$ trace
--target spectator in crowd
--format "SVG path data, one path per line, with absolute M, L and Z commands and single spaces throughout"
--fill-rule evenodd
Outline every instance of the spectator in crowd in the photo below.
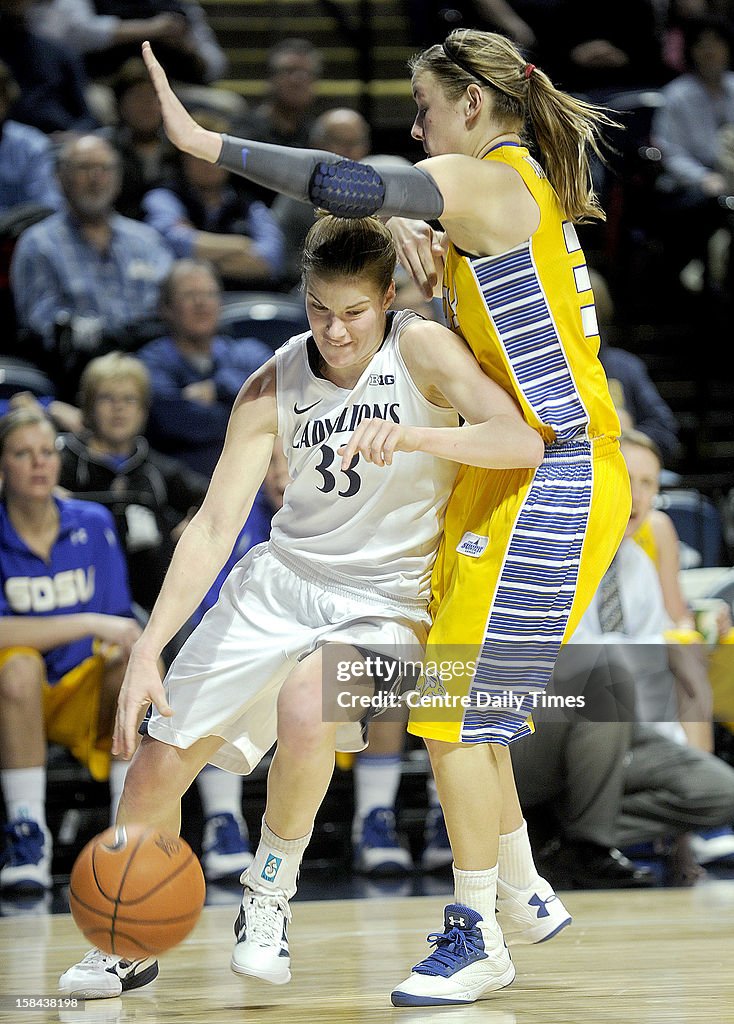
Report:
M 323 150 L 357 161 L 364 159 L 371 150 L 371 133 L 369 124 L 359 112 L 348 108 L 336 108 L 325 111 L 315 119 L 308 133 L 308 147 Z M 287 284 L 294 285 L 301 279 L 301 256 L 306 235 L 314 222 L 315 214 L 312 204 L 279 194 L 273 203 L 272 212 L 283 233 L 285 254 L 284 265 L 284 279 Z
M 623 430 L 637 429 L 651 438 L 659 448 L 667 466 L 673 463 L 679 454 L 680 446 L 678 439 L 679 425 L 673 412 L 659 393 L 651 378 L 644 361 L 638 356 L 607 342 L 611 334 L 613 338 L 622 333 L 614 325 L 614 307 L 607 283 L 600 273 L 592 269 L 590 273 L 600 329 L 601 343 L 599 356 L 607 376 L 610 390 Z
M 19 89 L 8 66 L 0 60 L 0 215 L 24 204 L 37 204 L 50 210 L 58 209 L 62 202 L 54 170 L 53 154 L 50 140 L 37 129 L 9 118 L 9 111 L 19 95 Z
M 246 184 L 217 165 L 177 151 L 175 171 L 166 188 L 155 188 L 143 197 L 142 206 L 147 223 L 159 231 L 177 257 L 205 259 L 213 263 L 227 287 L 237 289 L 257 286 L 274 287 L 281 274 L 283 253 L 283 235 L 268 207 L 256 198 Z M 202 115 L 198 120 L 214 131 L 226 131 L 229 125 L 209 115 Z
M 657 24 L 656 0 L 618 0 L 614 3 L 589 3 L 585 0 L 466 0 L 455 7 L 435 0 L 429 4 L 412 0 L 415 20 L 426 20 L 426 6 L 432 9 L 437 28 L 425 42 L 433 42 L 457 26 L 489 28 L 507 35 L 564 90 L 586 94 L 601 100 L 620 90 L 660 84 L 664 73 Z
M 269 50 L 267 64 L 268 89 L 266 99 L 249 113 L 245 125 L 237 126 L 237 134 L 242 129 L 245 137 L 281 145 L 307 146 L 310 128 L 313 121 L 316 96 L 316 87 L 321 77 L 323 64 L 319 50 L 306 39 L 290 38 L 281 41 Z
M 623 436 L 623 449 L 629 470 L 632 487 L 635 527 L 632 537 L 653 562 L 658 574 L 665 609 L 672 627 L 666 631 L 666 637 L 677 645 L 670 649 L 672 667 L 676 683 L 677 715 L 689 746 L 709 753 L 714 751 L 714 699 L 712 681 L 716 680 L 722 690 L 720 676 L 725 673 L 728 681 L 722 687 L 731 691 L 731 666 L 730 646 L 734 641 L 731 614 L 723 601 L 715 622 L 716 644 L 712 648 L 698 629 L 695 615 L 684 598 L 679 579 L 680 542 L 673 522 L 666 513 L 653 507 L 662 465 L 660 453 L 645 435 L 632 431 Z M 693 853 L 702 865 L 722 856 L 734 857 L 734 834 L 729 821 L 727 829 L 715 828 L 697 831 L 690 840 Z
M 144 338 L 154 336 L 155 328 L 150 326 L 157 312 L 160 282 L 169 269 L 173 258 L 158 233 L 148 226 L 116 214 L 112 208 L 120 188 L 120 159 L 111 144 L 98 136 L 86 135 L 64 144 L 59 156 L 58 173 L 66 208 L 26 230 L 17 243 L 11 265 L 11 283 L 19 324 L 41 337 L 46 354 L 57 359 L 54 376 L 64 399 L 75 396 L 79 373 L 90 357 L 107 347 L 133 348 Z
M 655 114 L 652 127 L 652 138 L 661 151 L 664 173 L 658 181 L 665 217 L 661 218 L 666 256 L 676 272 L 693 260 L 700 260 L 707 269 L 709 240 L 720 229 L 726 230 L 730 214 L 718 199 L 734 193 L 734 74 L 731 70 L 731 34 L 728 24 L 714 18 L 688 22 L 685 37 L 685 52 L 689 71 L 671 82 L 663 88 L 664 104 Z
M 150 190 L 160 185 L 173 174 L 177 163 L 174 152 L 163 131 L 160 111 L 151 82 L 141 57 L 128 59 L 111 82 L 117 109 L 117 125 L 108 131 L 108 137 L 120 155 L 122 180 L 120 191 L 115 206 L 119 213 L 137 220 L 143 220 L 142 197 Z
M 665 17 L 662 35 L 662 57 L 665 67 L 671 72 L 677 75 L 685 73 L 687 69 L 685 39 L 687 29 L 690 23 L 714 14 L 710 0 L 670 0 Z
M 41 409 L 20 409 L 0 420 L 0 472 L 2 479 L 0 518 L 0 779 L 7 814 L 6 845 L 0 869 L 0 888 L 51 888 L 51 837 L 45 822 L 46 740 L 66 745 L 98 781 L 109 777 L 113 821 L 127 765 L 122 761 L 110 761 L 111 738 L 117 697 L 131 648 L 141 631 L 132 616 L 124 559 L 109 511 L 94 503 L 54 498 L 60 463 L 55 430 Z
M 133 600 L 149 613 L 157 597 L 178 536 L 204 497 L 208 481 L 178 461 L 163 456 L 151 449 L 143 433 L 150 403 L 150 377 L 144 364 L 133 356 L 113 352 L 92 360 L 83 371 L 80 386 L 80 402 L 85 428 L 78 436 L 69 433 L 63 437 L 60 483 L 74 497 L 97 501 L 112 512 L 126 557 Z
M 598 633 L 583 633 L 588 647 L 578 674 L 573 670 L 573 650 L 562 651 L 554 678 L 555 693 L 585 694 L 589 703 L 583 718 L 580 713 L 539 711 L 534 735 L 513 746 L 511 753 L 519 794 L 525 809 L 550 804 L 560 832 L 560 841 L 551 844 L 541 862 L 553 885 L 580 888 L 640 888 L 655 884 L 656 878 L 648 868 L 630 861 L 619 849 L 682 836 L 689 832 L 729 824 L 734 818 L 734 770 L 712 754 L 681 745 L 652 726 L 635 721 L 635 674 L 612 646 L 600 652 Z M 666 881 L 686 885 L 698 875 L 692 872 L 673 842 Z
M 606 102 L 618 91 L 659 85 L 665 78 L 657 29 L 654 0 L 617 0 L 613 3 L 590 4 L 584 0 L 562 0 L 555 19 L 553 42 L 536 32 L 543 48 L 540 57 L 543 67 L 569 91 L 583 93 L 598 102 Z
M 273 354 L 271 349 L 256 339 L 226 339 L 216 334 L 221 306 L 221 291 L 214 267 L 200 260 L 179 260 L 174 264 L 161 289 L 161 308 L 171 334 L 148 343 L 138 354 L 151 373 L 152 403 L 148 435 L 157 449 L 179 457 L 193 469 L 210 477 L 220 453 L 233 401 L 247 377 Z
M 0 418 L 15 409 L 26 408 L 42 408 L 58 431 L 78 431 L 82 429 L 83 423 L 81 412 L 77 407 L 69 403 L 59 401 L 52 396 L 37 396 L 28 391 L 17 391 L 8 398 L 0 399 Z
M 226 69 L 226 57 L 207 21 L 203 10 L 197 0 L 115 0 L 32 0 L 28 13 L 29 25 L 37 35 L 54 41 L 85 58 L 92 77 L 105 77 L 117 70 L 130 56 L 138 53 L 142 40 L 155 40 L 165 65 L 175 79 L 194 82 L 212 81 L 222 76 Z
M 639 532 L 650 513 L 660 470 L 659 456 L 653 443 L 644 435 L 633 433 L 623 438 L 622 450 L 628 465 L 632 489 L 632 509 L 627 531 L 614 562 L 572 638 L 571 643 L 585 645 L 587 656 L 602 644 L 616 644 L 636 681 L 636 720 L 650 724 L 655 731 L 675 741 L 683 748 L 682 763 L 686 761 L 684 754 L 711 745 L 702 740 L 702 734 L 711 727 L 711 693 L 704 666 L 689 646 L 680 644 L 680 637 L 673 628 L 675 624 L 667 610 L 659 570 L 640 542 Z M 701 835 L 697 847 L 704 857 L 705 835 Z M 730 852 L 734 855 L 734 838 L 729 828 Z M 693 823 L 691 827 L 707 829 L 711 823 Z M 675 553 L 668 551 L 663 561 Z
M 58 45 L 34 35 L 27 25 L 26 16 L 31 0 L 0 0 L 0 57 L 11 70 L 21 92 L 10 112 L 13 119 L 33 126 L 45 133 L 81 132 L 96 128 L 96 122 L 88 107 L 85 92 L 88 83 L 82 63 L 73 53 Z

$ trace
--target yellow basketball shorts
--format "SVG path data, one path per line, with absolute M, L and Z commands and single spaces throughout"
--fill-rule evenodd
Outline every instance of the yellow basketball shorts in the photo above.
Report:
M 551 675 L 561 644 L 572 634 L 616 552 L 628 523 L 631 504 L 629 478 L 617 439 L 607 437 L 548 446 L 543 464 L 535 470 L 485 470 L 474 467 L 461 468 L 447 510 L 444 535 L 434 570 L 432 585 L 432 627 L 427 644 L 425 670 L 407 728 L 415 735 L 457 743 L 491 742 L 505 745 L 533 730 L 529 717 Z
M 111 747 L 111 736 L 99 736 L 98 724 L 105 659 L 99 655 L 91 656 L 67 673 L 56 684 L 48 684 L 45 675 L 45 664 L 40 653 L 32 648 L 14 647 L 0 650 L 0 668 L 17 655 L 33 657 L 40 661 L 44 679 L 42 693 L 44 721 L 48 740 L 68 748 L 75 758 L 86 766 L 95 780 L 102 781 L 108 779 Z

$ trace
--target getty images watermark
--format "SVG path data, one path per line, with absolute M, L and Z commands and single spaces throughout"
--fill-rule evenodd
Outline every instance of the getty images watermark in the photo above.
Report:
M 354 692 L 352 687 L 336 690 L 336 706 L 341 709 L 356 709 L 378 713 L 405 708 L 441 709 L 476 709 L 515 710 L 545 708 L 583 708 L 586 703 L 585 695 L 560 695 L 538 690 L 529 693 L 503 689 L 489 691 L 475 690 L 468 694 L 449 693 L 447 687 L 453 678 L 473 678 L 476 670 L 476 662 L 407 662 L 375 654 L 366 654 L 358 659 L 343 659 L 336 662 L 336 679 L 338 684 L 352 684 L 361 680 L 370 681 L 378 680 L 385 686 L 370 693 Z M 404 689 L 399 685 L 408 680 L 411 686 L 415 677 L 419 677 L 417 687 Z
M 323 721 L 342 723 L 368 719 L 404 720 L 409 712 L 431 721 L 456 722 L 473 715 L 532 714 L 534 721 L 645 722 L 676 722 L 682 715 L 677 694 L 683 678 L 700 670 L 699 660 L 708 656 L 715 701 L 725 720 L 734 720 L 734 645 L 708 649 L 708 653 L 679 645 L 651 644 L 572 644 L 553 650 L 543 636 L 529 641 L 502 641 L 486 644 L 479 653 L 475 647 L 455 645 L 430 648 L 426 655 L 417 644 L 374 650 L 359 646 L 328 644 L 323 647 Z M 686 717 L 697 722 L 695 708 Z

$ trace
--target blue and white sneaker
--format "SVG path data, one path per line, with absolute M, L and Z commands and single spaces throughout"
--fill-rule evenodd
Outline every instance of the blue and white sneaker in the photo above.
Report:
M 508 946 L 540 943 L 552 938 L 572 922 L 572 918 L 548 881 L 538 875 L 534 885 L 527 889 L 517 889 L 498 878 L 496 907 L 497 913 L 497 922 Z
M 706 830 L 691 834 L 689 838 L 690 847 L 694 857 L 699 865 L 704 865 L 717 863 L 726 864 L 734 864 L 734 830 L 730 827 L 721 827 L 721 828 Z
M 51 868 L 52 856 L 52 838 L 49 829 L 29 819 L 16 819 L 5 826 L 6 844 L 5 852 L 0 853 L 0 890 L 43 890 L 52 888 Z
M 397 834 L 395 812 L 389 808 L 376 808 L 369 813 L 353 835 L 354 869 L 362 874 L 375 875 L 399 874 L 412 871 L 413 863 L 409 849 L 401 843 Z
M 202 845 L 202 866 L 207 881 L 214 881 L 230 876 L 238 876 L 249 867 L 253 859 L 245 824 L 237 820 L 233 814 L 228 812 L 212 816 L 205 821 Z
M 422 869 L 429 872 L 450 867 L 453 863 L 453 856 L 442 810 L 439 806 L 430 808 L 427 815 L 424 830 L 424 847 L 421 860 Z
M 428 957 L 415 966 L 409 978 L 392 992 L 391 1000 L 394 1006 L 417 1006 L 471 1003 L 511 984 L 515 976 L 515 968 L 498 929 L 489 929 L 479 913 L 465 906 L 453 903 L 444 909 L 444 933 L 431 933 L 426 940 L 437 947 Z
M 71 967 L 61 975 L 58 985 L 59 991 L 65 995 L 79 999 L 101 999 L 117 997 L 124 993 L 147 985 L 157 977 L 159 970 L 158 961 L 154 958 L 131 960 L 107 954 L 95 947 L 87 953 L 80 962 Z
M 251 889 L 245 884 L 240 911 L 234 926 L 236 940 L 230 966 L 235 973 L 258 978 L 276 985 L 287 984 L 291 978 L 287 928 L 291 913 L 285 893 L 262 893 Z

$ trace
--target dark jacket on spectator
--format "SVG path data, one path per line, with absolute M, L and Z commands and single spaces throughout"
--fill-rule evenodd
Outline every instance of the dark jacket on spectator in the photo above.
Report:
M 74 497 L 95 501 L 106 506 L 114 516 L 117 530 L 126 555 L 133 600 L 149 611 L 157 597 L 174 548 L 170 532 L 192 509 L 199 506 L 206 492 L 207 480 L 178 461 L 164 456 L 150 449 L 148 442 L 142 437 L 137 439 L 135 449 L 129 457 L 118 461 L 90 450 L 83 438 L 68 434 L 63 436 L 63 443 L 60 485 L 70 491 Z
M 31 34 L 20 21 L 0 14 L 0 57 L 11 70 L 22 94 L 13 106 L 9 114 L 14 120 L 32 125 L 46 134 L 61 131 L 88 131 L 98 127 L 85 99 L 86 74 L 79 58 L 56 44 Z

